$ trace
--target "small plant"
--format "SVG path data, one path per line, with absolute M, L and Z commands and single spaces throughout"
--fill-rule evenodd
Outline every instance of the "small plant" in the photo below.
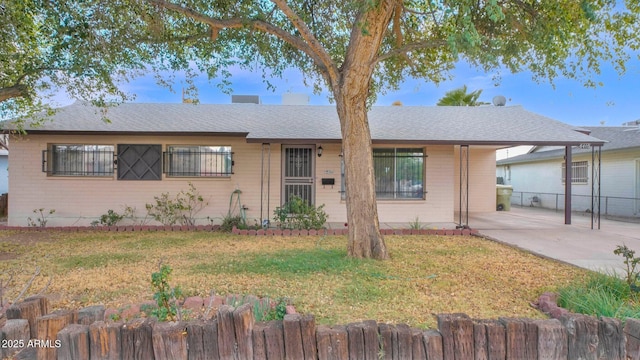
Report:
M 97 225 L 106 226 L 114 226 L 118 224 L 125 216 L 124 214 L 119 214 L 113 210 L 109 209 L 106 214 L 102 214 L 99 219 L 100 220 L 96 220 L 91 223 L 92 226 L 99 226 Z
M 424 227 L 421 224 L 418 216 L 417 216 L 410 222 L 409 223 L 410 229 L 415 230 L 420 230 Z
M 223 219 L 220 228 L 221 231 L 227 232 L 231 232 L 233 229 L 235 227 L 239 229 L 243 229 L 247 228 L 246 222 L 244 220 L 240 215 L 226 215 Z
M 182 290 L 178 287 L 171 287 L 169 284 L 169 277 L 172 271 L 171 267 L 167 265 L 161 265 L 159 271 L 159 272 L 152 273 L 151 280 L 152 288 L 155 292 L 153 297 L 158 307 L 151 310 L 151 315 L 155 317 L 160 321 L 175 320 L 181 321 L 181 313 L 178 304 L 177 298 L 182 297 Z
M 49 216 L 55 213 L 55 209 L 51 209 L 47 212 L 45 208 L 41 208 L 37 209 L 34 209 L 32 212 L 38 216 L 34 219 L 30 217 L 27 218 L 28 226 L 31 227 L 46 227 L 48 220 Z
M 227 304 L 234 307 L 237 307 L 247 303 L 251 304 L 252 306 L 255 321 L 260 322 L 264 322 L 274 320 L 283 320 L 286 313 L 286 307 L 289 303 L 286 298 L 279 298 L 276 302 L 274 307 L 271 300 L 267 297 L 259 299 L 254 296 L 249 296 L 237 297 L 233 296 Z
M 625 271 L 625 279 L 630 289 L 634 292 L 640 292 L 640 287 L 636 284 L 640 278 L 640 271 L 638 268 L 640 261 L 640 257 L 635 257 L 635 251 L 630 249 L 625 245 L 618 245 L 614 251 L 614 254 L 622 256 L 624 258 L 623 262 L 626 266 Z
M 274 211 L 274 220 L 280 228 L 289 229 L 321 229 L 326 222 L 328 215 L 323 211 L 324 205 L 316 207 L 310 204 L 297 196 L 293 196 L 281 207 L 277 207 Z
M 208 204 L 199 193 L 193 184 L 189 182 L 189 191 L 182 190 L 172 199 L 168 193 L 163 193 L 159 196 L 154 196 L 155 204 L 146 204 L 147 213 L 150 217 L 164 225 L 173 225 L 177 224 L 193 226 L 196 221 L 195 216 Z

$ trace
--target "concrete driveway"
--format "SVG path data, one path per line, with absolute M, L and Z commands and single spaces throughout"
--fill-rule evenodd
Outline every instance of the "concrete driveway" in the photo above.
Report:
M 623 265 L 623 258 L 612 253 L 617 245 L 626 245 L 637 252 L 636 256 L 640 256 L 640 224 L 601 219 L 601 230 L 591 230 L 591 217 L 574 213 L 572 217 L 572 225 L 564 225 L 564 213 L 540 209 L 511 207 L 511 211 L 479 214 L 470 215 L 469 225 L 472 229 L 476 229 L 484 236 L 493 240 L 521 248 L 539 255 L 555 259 L 581 267 L 597 271 L 619 272 Z

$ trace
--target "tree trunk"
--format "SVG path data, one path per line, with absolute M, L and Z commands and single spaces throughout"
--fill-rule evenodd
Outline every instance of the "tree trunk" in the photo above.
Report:
M 371 142 L 371 138 L 367 116 L 366 101 L 356 103 L 342 96 L 336 96 L 337 109 L 343 129 L 343 139 L 342 143 L 345 166 L 346 200 L 349 238 L 348 243 L 348 256 L 360 258 L 389 259 L 389 255 L 383 238 L 380 232 L 377 208 Z
M 345 164 L 346 200 L 349 238 L 348 245 L 348 256 L 360 258 L 388 259 L 389 255 L 383 238 L 380 232 L 377 207 L 370 132 L 367 114 L 367 100 L 369 96 L 372 75 L 375 68 L 378 51 L 397 1 L 385 0 L 368 7 L 358 14 L 351 32 L 350 43 L 343 63 L 340 70 L 340 78 L 331 83 L 341 127 L 343 152 Z

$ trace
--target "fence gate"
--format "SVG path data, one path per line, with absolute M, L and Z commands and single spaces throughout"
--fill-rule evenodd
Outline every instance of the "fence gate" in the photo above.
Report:
M 304 200 L 308 203 L 314 205 L 314 146 L 283 146 L 283 160 L 282 195 L 281 203 L 286 203 L 291 196 L 297 196 Z

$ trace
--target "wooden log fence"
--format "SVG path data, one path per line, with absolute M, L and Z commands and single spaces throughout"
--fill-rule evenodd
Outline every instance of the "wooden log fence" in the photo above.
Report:
M 57 311 L 47 314 L 48 300 L 41 298 L 31 298 L 12 307 L 11 317 L 1 331 L 1 356 L 19 359 L 174 359 L 197 360 L 254 359 L 258 360 L 285 359 L 299 360 L 354 359 L 500 360 L 575 359 L 640 359 L 640 319 L 627 319 L 624 323 L 617 319 L 599 318 L 576 314 L 567 314 L 558 319 L 535 320 L 519 318 L 502 318 L 490 320 L 475 320 L 464 314 L 437 314 L 438 329 L 422 330 L 399 324 L 378 323 L 372 320 L 334 326 L 316 325 L 313 315 L 289 314 L 282 320 L 256 324 L 251 306 L 247 304 L 235 308 L 225 304 L 219 308 L 215 319 L 184 322 L 159 322 L 153 319 L 139 318 L 124 323 L 104 320 L 104 307 L 96 306 L 74 311 Z

